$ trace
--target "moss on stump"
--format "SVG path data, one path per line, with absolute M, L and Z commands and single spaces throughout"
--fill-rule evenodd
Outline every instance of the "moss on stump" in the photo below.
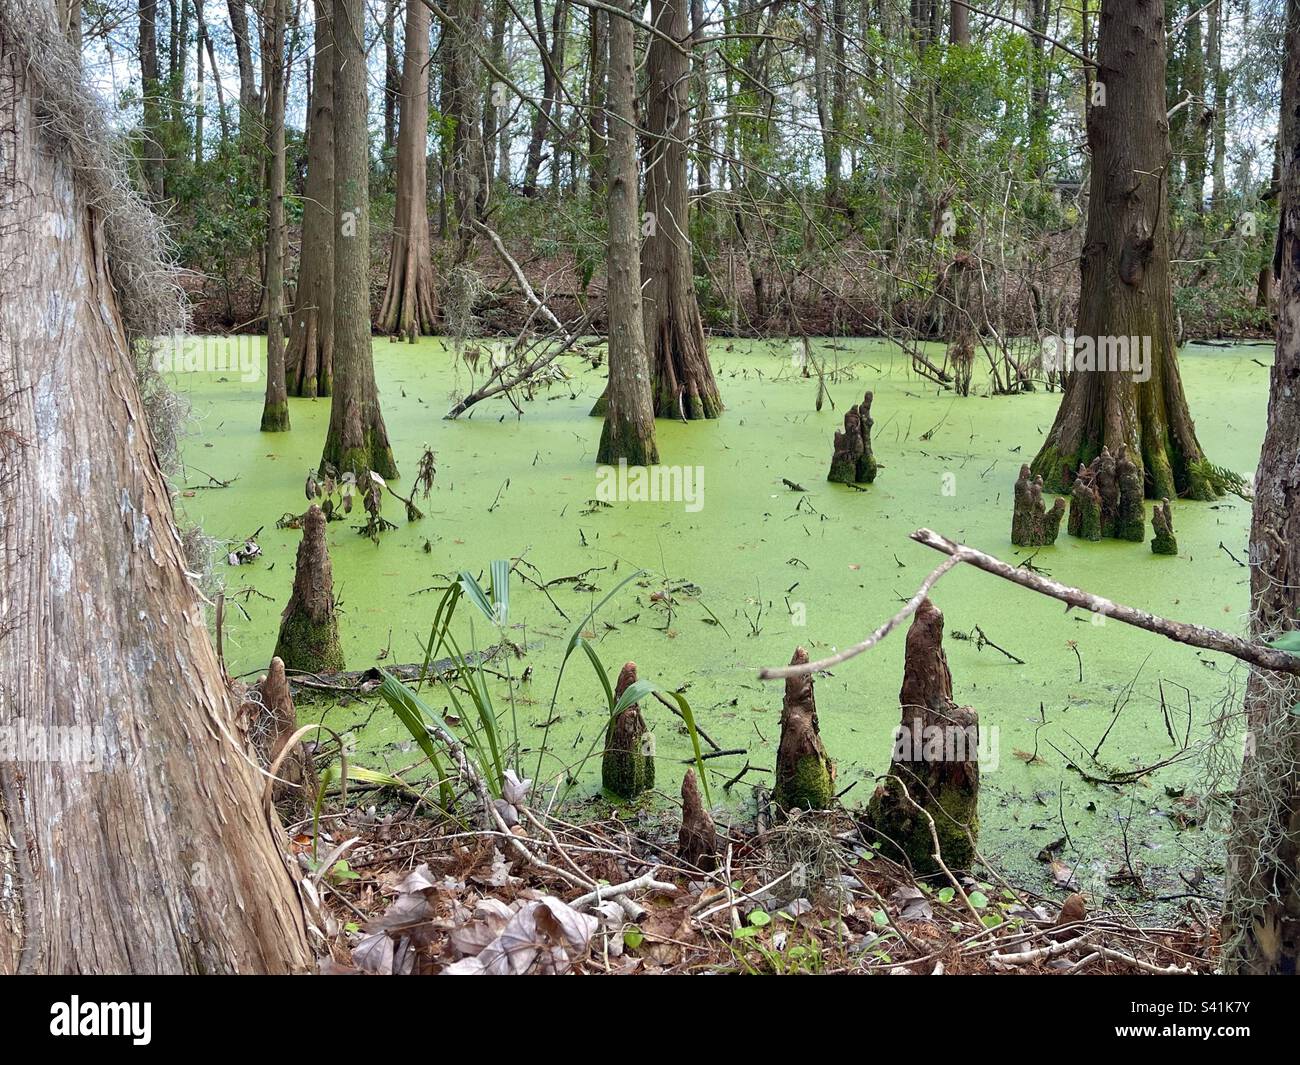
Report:
M 1178 547 L 1173 528 L 1172 510 L 1169 499 L 1164 499 L 1153 509 L 1152 524 L 1155 535 L 1151 542 L 1151 549 L 1153 553 L 1161 555 L 1177 555 Z
M 326 540 L 326 518 L 320 507 L 313 504 L 302 519 L 303 536 L 298 548 L 293 592 L 283 614 L 274 655 L 282 660 L 286 668 L 311 673 L 342 671 L 346 667 L 339 639 L 332 585 L 332 571 Z
M 1043 478 L 1032 476 L 1029 465 L 1022 465 L 1015 487 L 1011 540 L 1014 545 L 1036 547 L 1054 544 L 1065 512 L 1065 501 L 1057 497 L 1049 511 L 1042 499 L 1043 487 Z
M 602 784 L 606 790 L 625 800 L 631 800 L 655 785 L 654 743 L 637 705 L 632 704 L 621 711 L 608 725 L 602 764 Z M 628 662 L 622 667 L 615 692 L 616 702 L 638 678 L 635 662 Z
M 935 857 L 935 835 L 940 856 L 949 869 L 965 869 L 973 865 L 979 824 L 978 716 L 972 708 L 957 706 L 952 697 L 952 681 L 942 644 L 943 615 L 927 598 L 916 612 L 907 639 L 903 683 L 900 692 L 901 716 L 889 773 L 876 789 L 865 816 L 870 829 L 920 876 L 941 872 Z
M 1068 529 L 1072 535 L 1095 541 L 1108 537 L 1140 542 L 1145 538 L 1145 519 L 1142 472 L 1122 448 L 1116 457 L 1105 447 L 1088 465 L 1080 465 L 1071 489 L 1071 503 Z
M 816 710 L 812 675 L 786 677 L 773 801 L 781 811 L 827 809 L 833 801 L 834 768 L 821 740 Z M 791 665 L 808 664 L 808 651 L 800 647 L 795 650 Z
M 863 404 L 848 408 L 844 416 L 844 430 L 835 432 L 832 461 L 827 480 L 835 483 L 858 484 L 874 482 L 878 471 L 878 465 L 874 457 L 871 440 L 871 430 L 874 423 L 871 413 L 873 393 L 869 391 L 865 393 Z

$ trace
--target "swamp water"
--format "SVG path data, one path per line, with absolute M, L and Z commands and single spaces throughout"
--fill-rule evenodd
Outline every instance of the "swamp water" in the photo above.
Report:
M 425 443 L 437 452 L 437 479 L 422 521 L 406 524 L 401 503 L 387 496 L 384 515 L 399 525 L 377 546 L 354 531 L 364 514 L 328 526 L 347 667 L 420 662 L 441 587 L 464 568 L 484 581 L 491 559 L 525 557 L 554 600 L 518 579 L 511 583 L 511 639 L 530 648 L 512 672 L 533 671 L 516 693 L 526 775 L 532 776 L 564 647 L 577 622 L 629 573 L 646 569 L 585 626 L 610 672 L 635 659 L 642 677 L 686 693 L 699 723 L 720 746 L 745 752 L 706 762 L 716 801 L 753 809 L 749 784 L 771 785 L 783 687 L 756 679 L 759 667 L 785 664 L 800 643 L 816 658 L 857 641 L 895 612 L 942 557 L 907 538 L 922 525 L 1016 563 L 1032 553 L 1009 544 L 1013 483 L 1051 425 L 1059 393 L 958 399 L 911 374 L 896 347 L 876 340 L 818 340 L 813 355 L 838 372 L 820 413 L 814 410 L 818 382 L 800 377 L 788 343 L 715 340 L 709 349 L 728 411 L 717 422 L 657 423 L 662 461 L 703 472 L 702 497 L 692 502 L 602 502 L 594 460 L 601 424 L 587 414 L 603 387 L 604 371 L 575 356 L 560 360 L 571 379 L 540 388 L 521 416 L 499 396 L 452 423 L 441 416 L 476 381 L 440 339 L 407 345 L 375 340 L 374 353 L 384 412 L 406 495 Z M 981 850 L 1002 872 L 1050 892 L 1053 874 L 1039 854 L 1049 847 L 1085 890 L 1131 899 L 1130 866 L 1155 897 L 1218 893 L 1220 827 L 1199 825 L 1192 797 L 1233 787 L 1241 740 L 1234 721 L 1216 744 L 1214 719 L 1237 712 L 1244 672 L 1231 661 L 1076 611 L 986 574 L 959 568 L 941 580 L 931 596 L 946 617 L 945 643 L 957 701 L 977 709 L 984 738 Z M 276 529 L 277 518 L 304 510 L 305 474 L 318 463 L 330 401 L 291 400 L 291 433 L 259 433 L 262 383 L 237 372 L 168 374 L 192 406 L 195 433 L 185 441 L 182 510 L 214 538 L 240 542 L 260 527 L 261 557 L 251 566 L 216 565 L 235 608 L 226 610 L 225 653 L 231 673 L 265 669 L 291 586 L 298 531 Z M 1177 619 L 1241 631 L 1249 594 L 1245 561 L 1250 506 L 1232 495 L 1214 504 L 1175 503 L 1177 557 L 1155 557 L 1146 543 L 1060 541 L 1034 555 L 1033 565 L 1058 580 Z M 874 775 L 887 769 L 897 717 L 905 632 L 816 681 L 820 725 L 846 805 L 866 805 Z M 1212 462 L 1250 475 L 1257 461 L 1267 405 L 1269 346 L 1185 348 L 1180 365 L 1200 439 Z M 544 777 L 579 762 L 595 742 L 598 755 L 580 767 L 576 798 L 598 792 L 605 698 L 584 655 L 568 664 L 549 732 Z M 408 734 L 375 697 L 325 710 L 332 728 L 357 730 L 358 763 L 394 772 L 418 761 Z M 866 389 L 874 390 L 874 445 L 881 475 L 865 492 L 825 482 L 834 432 Z M 642 707 L 656 738 L 659 789 L 674 799 L 691 745 L 678 719 L 652 700 Z M 458 615 L 462 646 L 489 646 L 496 634 L 463 603 Z M 1121 787 L 1085 779 L 1111 779 L 1168 760 L 1170 764 Z M 755 768 L 725 796 L 722 786 L 748 762 Z M 1024 665 L 978 640 L 976 627 Z M 440 709 L 448 702 L 435 687 L 424 696 Z M 303 706 L 303 721 L 322 715 L 319 704 Z M 509 716 L 504 681 L 493 696 Z M 251 343 L 240 339 L 204 341 L 207 347 Z

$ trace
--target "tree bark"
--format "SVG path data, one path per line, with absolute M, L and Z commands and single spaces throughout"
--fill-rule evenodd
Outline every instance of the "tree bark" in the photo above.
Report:
M 1189 20 L 1185 28 L 1184 90 L 1191 96 L 1191 102 L 1186 109 L 1185 167 L 1186 195 L 1196 213 L 1203 214 L 1205 209 L 1204 187 L 1208 149 L 1209 122 L 1213 119 L 1205 99 L 1206 79 L 1206 59 L 1202 41 L 1202 13 L 1198 9 Z M 1192 8 L 1202 6 L 1196 0 L 1192 0 Z
M 690 142 L 689 57 L 658 35 L 651 38 L 647 62 L 649 77 L 647 120 L 646 185 L 647 236 L 642 248 L 646 344 L 652 368 L 655 410 L 659 416 L 691 419 L 719 417 L 724 406 L 708 358 L 703 327 L 695 292 L 689 227 L 688 150 Z M 651 23 L 672 40 L 686 45 L 690 39 L 685 0 L 651 0 Z
M 1300 677 L 1255 669 L 1250 676 L 1246 696 L 1247 745 L 1233 811 L 1223 936 L 1223 963 L 1227 973 L 1296 974 L 1300 966 L 1300 768 L 1300 716 L 1293 711 L 1300 699 Z M 1252 632 L 1260 641 L 1297 628 L 1300 615 L 1300 135 L 1300 1 L 1289 0 L 1282 101 L 1284 150 L 1281 220 L 1282 260 L 1277 343 L 1271 379 L 1268 419 L 1255 486 L 1250 546 Z
M 652 465 L 659 461 L 655 433 L 653 399 L 644 330 L 639 252 L 638 183 L 634 106 L 635 82 L 633 25 L 623 17 L 610 18 L 608 80 L 608 203 L 608 254 L 607 259 L 609 336 L 608 353 L 609 377 L 606 393 L 605 418 L 596 462 L 609 465 L 624 460 L 630 465 Z
M 1076 337 L 1101 347 L 1104 338 L 1150 342 L 1149 379 L 1141 383 L 1127 370 L 1077 369 L 1069 374 L 1056 420 L 1032 467 L 1050 491 L 1066 491 L 1075 468 L 1094 459 L 1105 445 L 1116 455 L 1123 449 L 1143 468 L 1145 497 L 1212 499 L 1218 491 L 1200 465 L 1204 460 L 1183 390 L 1176 359 L 1169 260 L 1167 176 L 1171 157 L 1165 106 L 1165 28 L 1160 0 L 1102 0 L 1098 48 L 1099 79 L 1105 86 L 1106 104 L 1088 109 L 1088 139 L 1092 157 L 1087 228 L 1081 266 L 1081 289 Z
M 143 148 L 143 168 L 146 185 L 152 198 L 159 201 L 164 196 L 163 177 L 163 147 L 161 143 L 161 89 L 158 57 L 156 0 L 138 0 L 138 45 L 140 66 L 144 141 Z
M 228 0 L 228 9 L 239 75 L 239 100 L 240 106 L 239 127 L 241 137 L 252 135 L 260 107 L 259 95 L 254 75 L 246 5 L 246 0 Z
M 386 177 L 388 155 L 395 147 L 398 125 L 399 100 L 401 96 L 403 72 L 397 61 L 396 30 L 398 7 L 397 0 L 385 0 L 383 30 L 385 61 L 385 72 L 383 96 L 384 134 L 382 157 L 384 161 Z M 424 6 L 421 1 L 414 6 Z M 405 47 L 411 47 L 408 40 Z
M 65 146 L 42 133 L 49 115 L 30 94 L 22 61 L 0 29 L 0 114 L 11 135 L 14 183 L 0 190 L 0 260 L 5 263 L 0 304 L 0 618 L 0 912 L 0 973 L 281 973 L 307 970 L 311 964 L 300 900 L 280 850 L 283 833 L 261 808 L 261 786 L 242 744 L 234 747 L 235 706 L 206 630 L 200 600 L 192 585 L 139 389 L 105 247 L 104 218 L 90 204 Z
M 287 431 L 290 427 L 286 382 L 284 323 L 284 267 L 285 245 L 284 202 L 286 162 L 285 145 L 285 122 L 286 70 L 285 47 L 286 0 L 270 0 L 263 21 L 265 29 L 263 48 L 269 64 L 267 154 L 270 164 L 268 176 L 267 209 L 265 306 L 267 313 L 267 378 L 261 429 L 265 432 Z
M 483 94 L 477 49 L 482 45 L 483 0 L 448 0 L 446 10 L 449 17 L 443 26 L 443 47 L 445 51 L 444 87 L 445 109 L 455 120 L 451 156 L 451 183 L 456 214 L 458 261 L 467 255 L 475 234 L 474 224 L 482 215 L 485 207 L 489 181 L 482 143 Z
M 370 470 L 387 479 L 398 475 L 380 406 L 371 345 L 369 289 L 369 167 L 364 22 L 364 6 L 361 0 L 334 0 L 335 181 L 336 213 L 334 236 L 335 291 L 334 296 L 334 384 L 329 427 L 322 455 L 322 467 L 331 466 L 340 474 L 353 471 L 362 486 Z
M 527 153 L 522 191 L 525 197 L 536 197 L 545 141 L 552 126 L 551 122 L 560 89 L 559 73 L 563 68 L 563 62 L 568 6 L 566 0 L 555 0 L 549 38 L 541 0 L 533 0 L 534 32 L 543 73 L 542 98 L 534 109 Z M 558 163 L 552 150 L 552 188 L 558 188 Z
M 334 311 L 334 105 L 332 0 L 317 0 L 314 36 L 313 85 L 309 104 L 311 111 L 307 144 L 308 151 L 298 281 L 286 355 L 287 389 L 291 395 L 311 398 L 331 395 L 333 385 Z
M 605 141 L 610 132 L 606 111 L 610 104 L 607 89 L 609 74 L 609 13 L 592 8 L 588 13 L 590 27 L 588 61 L 588 188 L 594 202 L 607 190 L 608 153 Z
M 970 46 L 969 8 L 959 0 L 953 0 L 950 4 L 950 17 L 949 38 L 951 45 L 964 46 Z
M 430 11 L 421 0 L 409 0 L 406 13 L 405 52 L 401 83 L 401 101 L 396 164 L 397 184 L 387 289 L 379 316 L 379 330 L 414 341 L 421 335 L 431 335 L 435 330 L 436 294 L 428 216 L 428 187 L 427 168 L 429 101 Z

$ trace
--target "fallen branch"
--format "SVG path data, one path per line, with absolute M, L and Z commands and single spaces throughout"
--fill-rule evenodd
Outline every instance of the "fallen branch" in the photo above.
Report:
M 528 281 L 521 267 L 507 250 L 499 235 L 479 220 L 471 220 L 475 230 L 487 236 L 497 252 L 509 269 L 528 302 L 546 319 L 552 324 L 566 342 L 570 343 L 578 338 L 569 333 L 559 319 L 542 300 L 538 297 Z
M 580 910 L 607 900 L 616 900 L 627 910 L 625 896 L 634 892 L 645 891 L 670 892 L 674 894 L 677 890 L 675 885 L 654 879 L 655 869 L 639 877 L 618 885 L 602 886 L 568 903 L 573 909 Z M 644 916 L 645 908 L 633 905 L 640 912 L 636 914 L 629 912 L 629 917 L 635 921 Z
M 1059 600 L 1069 605 L 1113 618 L 1126 624 L 1162 635 L 1177 642 L 1228 655 L 1264 669 L 1293 674 L 1300 674 L 1300 658 L 1223 631 L 1189 623 L 1175 621 L 1135 608 L 1116 603 L 1097 595 L 1061 583 L 1036 573 L 1014 567 L 992 556 L 951 540 L 931 530 L 922 528 L 911 534 L 913 540 L 1021 586 Z
M 494 395 L 509 391 L 532 377 L 574 346 L 591 317 L 586 316 L 575 331 L 570 332 L 533 289 L 519 264 L 509 253 L 499 235 L 481 221 L 472 220 L 474 229 L 486 236 L 511 273 L 527 301 L 560 335 L 561 343 L 538 356 L 507 379 L 505 375 L 508 366 L 496 367 L 486 383 L 457 402 L 443 418 L 449 420 L 454 419 L 475 404 Z
M 1013 583 L 1066 603 L 1068 607 L 1084 609 L 1115 619 L 1125 624 L 1162 635 L 1176 642 L 1231 656 L 1259 668 L 1289 674 L 1300 674 L 1300 657 L 1212 628 L 1173 620 L 1122 604 L 1048 578 L 1039 573 L 1017 567 L 923 527 L 910 534 L 913 540 L 948 555 L 948 559 L 931 573 L 904 607 L 863 641 L 833 656 L 805 664 L 764 668 L 759 671 L 759 679 L 771 680 L 820 672 L 869 650 L 916 611 L 938 580 L 958 563 L 964 562 Z
M 1012 953 L 995 952 L 990 955 L 990 961 L 998 965 L 1012 966 L 1030 964 L 1060 956 L 1086 943 L 1093 933 L 1088 931 L 1075 938 L 1022 952 Z
M 860 643 L 830 657 L 803 664 L 760 669 L 759 678 L 765 680 L 804 675 L 826 670 L 868 650 L 914 614 L 927 597 L 930 590 L 942 576 L 957 565 L 962 559 L 954 557 L 947 560 L 927 576 L 917 591 L 901 610 Z
M 568 336 L 563 343 L 544 352 L 508 378 L 503 377 L 508 366 L 497 367 L 484 385 L 459 400 L 444 416 L 444 420 L 453 420 L 472 406 L 490 397 L 510 391 L 534 376 L 574 345 L 590 320 L 589 316 L 581 321 L 574 335 Z

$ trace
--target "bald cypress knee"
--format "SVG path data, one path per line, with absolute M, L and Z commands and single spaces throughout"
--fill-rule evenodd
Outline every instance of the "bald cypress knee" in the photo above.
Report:
M 926 598 L 915 613 L 906 641 L 904 677 L 900 693 L 901 714 L 889 772 L 877 787 L 865 815 L 870 826 L 922 876 L 939 871 L 934 840 L 937 836 L 939 856 L 950 869 L 968 869 L 975 859 L 975 841 L 978 832 L 979 750 L 978 714 L 971 708 L 958 706 L 952 698 L 952 680 L 942 643 L 943 614 Z
M 639 707 L 634 703 L 618 713 L 608 724 L 602 763 L 602 782 L 606 789 L 621 798 L 632 799 L 654 786 L 655 772 L 653 737 L 647 729 Z M 616 703 L 637 679 L 637 668 L 634 662 L 627 662 L 621 670 L 615 690 Z
M 773 800 L 780 810 L 787 811 L 795 809 L 809 810 L 829 808 L 833 800 L 834 767 L 821 740 L 814 694 L 814 683 L 811 674 L 786 678 Z M 806 665 L 809 660 L 807 650 L 797 647 L 790 665 Z
M 332 568 L 328 552 L 325 514 L 318 505 L 312 504 L 304 516 L 302 524 L 303 534 L 298 548 L 293 591 L 284 611 L 274 654 L 290 669 L 311 673 L 340 671 L 344 668 L 332 584 Z

